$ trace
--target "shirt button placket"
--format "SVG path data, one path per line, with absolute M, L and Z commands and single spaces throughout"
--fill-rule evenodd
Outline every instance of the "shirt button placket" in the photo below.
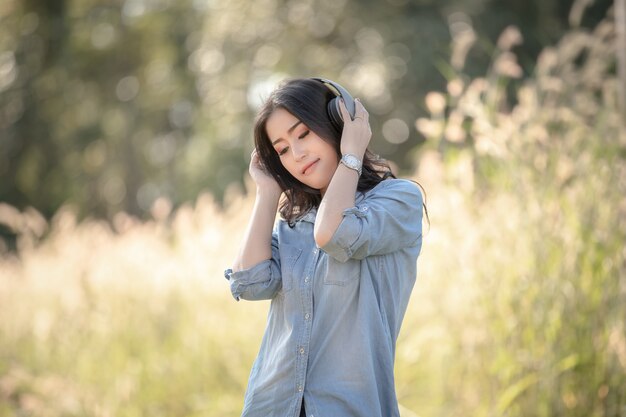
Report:
M 305 299 L 305 308 L 310 311 L 312 307 L 312 289 L 309 284 L 311 283 L 311 275 L 305 275 L 304 282 L 308 286 L 304 289 Z M 306 352 L 305 345 L 301 345 L 298 349 L 300 366 L 304 369 L 304 373 L 306 376 Z M 306 323 L 307 333 L 305 344 L 308 343 L 308 338 L 310 334 L 311 319 L 311 315 L 308 311 L 304 316 Z M 318 253 L 318 248 L 314 248 L 312 251 L 314 258 L 312 261 L 314 263 L 309 267 L 311 271 L 314 271 L 314 266 L 316 262 Z M 302 393 L 304 389 L 303 381 L 298 383 L 296 388 L 299 393 Z

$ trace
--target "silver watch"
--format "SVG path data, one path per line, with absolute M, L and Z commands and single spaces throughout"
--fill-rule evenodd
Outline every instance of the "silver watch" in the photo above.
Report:
M 362 161 L 352 154 L 344 154 L 341 159 L 340 162 L 341 163 L 347 167 L 358 172 L 358 175 L 361 176 L 362 172 Z

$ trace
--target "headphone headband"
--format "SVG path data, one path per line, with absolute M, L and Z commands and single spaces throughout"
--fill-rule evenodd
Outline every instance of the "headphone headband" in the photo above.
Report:
M 331 100 L 328 104 L 327 109 L 329 116 L 334 125 L 341 131 L 343 128 L 343 117 L 342 117 L 339 105 L 339 98 L 343 98 L 345 105 L 352 119 L 355 115 L 355 103 L 353 97 L 348 92 L 348 91 L 339 84 L 331 80 L 317 77 L 313 77 L 312 79 L 320 82 L 327 86 L 335 95 L 336 97 Z

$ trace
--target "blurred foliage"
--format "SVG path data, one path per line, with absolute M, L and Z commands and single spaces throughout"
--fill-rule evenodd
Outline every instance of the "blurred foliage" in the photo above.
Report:
M 512 48 L 520 38 L 516 28 L 507 28 L 499 37 L 491 65 L 485 77 L 471 78 L 459 72 L 449 81 L 446 93 L 430 92 L 425 99 L 431 115 L 417 120 L 416 125 L 429 140 L 421 172 L 425 175 L 441 166 L 445 183 L 455 190 L 463 190 L 466 207 L 459 211 L 471 213 L 457 233 L 460 249 L 434 255 L 443 270 L 457 263 L 460 270 L 449 275 L 461 280 L 464 307 L 449 312 L 444 300 L 442 310 L 459 334 L 452 334 L 442 356 L 446 376 L 443 381 L 445 415 L 506 416 L 623 416 L 626 412 L 626 155 L 626 126 L 618 107 L 618 80 L 615 73 L 616 30 L 612 13 L 592 30 L 578 29 L 567 32 L 555 46 L 543 49 L 532 76 L 508 98 L 508 81 L 519 73 Z M 437 300 L 458 299 L 460 294 L 443 295 Z M 469 360 L 456 360 L 463 355 Z M 454 232 L 444 238 L 453 239 Z
M 396 386 L 402 416 L 624 417 L 626 410 L 626 134 L 618 112 L 615 67 L 615 29 L 610 16 L 591 29 L 578 28 L 568 31 L 557 43 L 542 50 L 530 78 L 519 80 L 521 60 L 512 52 L 520 40 L 519 30 L 509 26 L 500 33 L 484 77 L 469 76 L 454 60 L 466 45 L 461 38 L 452 41 L 449 79 L 441 92 L 431 91 L 424 98 L 425 113 L 414 124 L 427 141 L 416 154 L 417 170 L 412 176 L 426 186 L 431 223 L 418 264 L 418 280 L 401 331 L 396 354 Z M 76 208 L 65 207 L 48 220 L 37 211 L 0 204 L 0 222 L 17 234 L 17 253 L 5 252 L 0 258 L 0 416 L 239 416 L 247 379 L 262 336 L 268 302 L 234 302 L 221 272 L 236 253 L 254 198 L 235 192 L 227 195 L 223 209 L 209 193 L 175 208 L 169 199 L 159 196 L 151 206 L 149 221 L 118 211 L 110 223 L 94 219 L 81 220 Z
M 415 118 L 425 114 L 421 98 L 427 91 L 444 87 L 447 79 L 462 66 L 468 75 L 482 74 L 490 62 L 496 35 L 510 24 L 518 26 L 526 40 L 516 47 L 522 69 L 519 79 L 529 75 L 541 45 L 555 41 L 570 24 L 592 26 L 602 17 L 611 1 L 577 2 L 585 12 L 572 17 L 571 2 L 560 0 L 509 1 L 481 0 L 471 2 L 414 0 L 362 1 L 338 0 L 180 0 L 3 0 L 0 8 L 0 199 L 22 209 L 32 205 L 48 219 L 65 202 L 77 207 L 81 216 L 110 218 L 120 210 L 145 218 L 155 199 L 163 195 L 177 206 L 208 189 L 219 201 L 232 183 L 241 185 L 251 147 L 251 125 L 258 101 L 283 77 L 321 75 L 337 80 L 363 99 L 373 116 L 374 149 L 406 171 L 414 165 L 414 150 L 425 138 L 412 126 Z M 452 38 L 463 44 L 450 64 Z

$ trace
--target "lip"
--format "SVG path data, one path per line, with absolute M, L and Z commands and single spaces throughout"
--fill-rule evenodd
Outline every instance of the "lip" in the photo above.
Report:
M 321 159 L 316 159 L 316 160 L 307 165 L 302 171 L 303 176 L 304 175 L 306 175 L 309 173 L 310 169 L 314 167 L 320 160 Z

